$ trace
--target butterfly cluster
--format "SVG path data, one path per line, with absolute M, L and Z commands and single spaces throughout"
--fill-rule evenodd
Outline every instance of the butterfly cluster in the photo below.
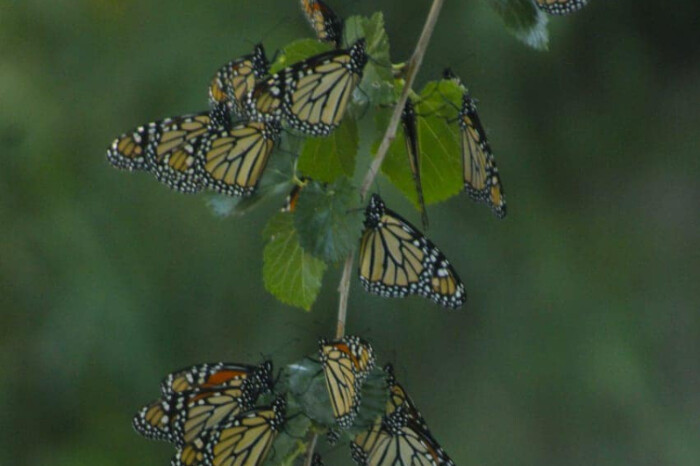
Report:
M 280 394 L 275 393 L 277 384 L 272 379 L 272 362 L 266 361 L 259 365 L 217 362 L 194 365 L 169 374 L 161 383 L 161 397 L 140 409 L 132 420 L 135 430 L 146 438 L 170 442 L 177 450 L 171 461 L 171 466 L 205 466 L 224 465 L 259 466 L 269 458 L 279 436 L 286 433 L 286 425 L 293 417 L 304 414 L 305 400 L 295 398 L 294 390 Z M 357 424 L 356 420 L 362 400 L 363 385 L 375 368 L 376 360 L 372 345 L 360 336 L 346 336 L 335 340 L 320 339 L 318 352 L 319 376 L 324 380 L 333 420 L 331 424 L 316 424 L 315 431 L 325 430 L 337 441 L 342 435 L 350 435 L 351 458 L 360 466 L 421 465 L 441 466 L 454 464 L 432 435 L 423 417 L 396 378 L 390 364 L 373 377 L 382 379 L 380 401 L 385 406 L 368 424 Z M 282 369 L 279 379 L 285 380 L 289 389 L 296 363 Z M 312 465 L 319 466 L 324 463 L 317 452 L 312 458 Z M 293 404 L 298 412 L 289 417 L 287 403 Z M 298 394 L 310 389 L 304 385 L 295 387 Z M 269 402 L 260 403 L 262 397 Z
M 250 196 L 255 192 L 283 128 L 308 136 L 328 136 L 342 121 L 354 90 L 361 80 L 368 59 L 364 39 L 359 39 L 346 49 L 339 48 L 313 56 L 273 74 L 269 73 L 269 63 L 262 44 L 256 45 L 252 53 L 228 62 L 217 71 L 208 89 L 210 110 L 152 122 L 123 134 L 113 141 L 107 152 L 107 160 L 118 169 L 150 171 L 161 182 L 182 193 L 196 193 L 206 189 L 230 196 Z M 313 24 L 324 27 L 323 31 L 316 29 L 320 40 L 333 42 L 340 46 L 341 23 L 322 2 L 304 2 L 303 6 Z M 318 22 L 315 18 L 320 14 L 329 19 Z
M 402 386 L 397 382 L 391 363 L 384 367 L 384 382 L 386 397 L 385 409 L 369 426 L 353 436 L 350 444 L 352 457 L 359 466 L 387 466 L 400 465 L 455 466 L 453 462 L 432 435 L 425 420 Z M 334 416 L 338 427 L 342 430 L 352 426 L 358 411 L 361 401 L 362 384 L 374 367 L 375 359 L 372 348 L 368 342 L 356 336 L 348 336 L 334 341 L 320 340 L 321 362 Z M 341 435 L 335 430 L 335 441 Z
M 272 371 L 272 362 L 266 361 L 257 366 L 233 363 L 207 363 L 195 365 L 169 374 L 161 383 L 161 397 L 149 403 L 138 412 L 133 420 L 134 429 L 147 438 L 173 443 L 177 451 L 171 462 L 172 466 L 185 466 L 223 464 L 234 462 L 249 465 L 262 464 L 286 419 L 286 397 L 278 394 L 269 404 L 261 406 L 257 400 L 263 395 L 269 395 L 273 390 Z

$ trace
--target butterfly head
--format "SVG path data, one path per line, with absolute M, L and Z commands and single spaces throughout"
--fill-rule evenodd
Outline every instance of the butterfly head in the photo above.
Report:
M 413 101 L 410 97 L 406 100 L 406 103 L 402 112 L 402 118 L 404 121 L 414 119 L 415 117 L 415 109 Z
M 459 79 L 450 67 L 448 67 L 443 70 L 442 78 L 447 80 L 458 79 Z
M 369 228 L 373 228 L 377 226 L 381 221 L 381 219 L 385 212 L 385 205 L 381 197 L 377 194 L 373 194 L 370 199 L 369 203 L 365 211 L 365 219 L 364 223 L 365 227 Z
M 464 92 L 462 98 L 462 113 L 467 114 L 472 114 L 477 112 L 476 104 L 476 100 L 472 98 L 468 92 Z
M 363 70 L 368 60 L 368 56 L 366 50 L 366 42 L 364 38 L 360 38 L 350 47 L 349 51 L 353 68 L 360 71 Z

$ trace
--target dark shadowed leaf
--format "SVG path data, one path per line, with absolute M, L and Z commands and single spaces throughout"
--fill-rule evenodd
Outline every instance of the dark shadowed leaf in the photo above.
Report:
M 328 263 L 338 262 L 343 259 L 357 243 L 362 225 L 362 216 L 359 208 L 359 196 L 356 190 L 344 176 L 332 185 L 324 185 L 315 182 L 310 184 L 301 192 L 296 210 L 294 214 L 294 224 L 299 233 L 299 241 L 305 251 Z

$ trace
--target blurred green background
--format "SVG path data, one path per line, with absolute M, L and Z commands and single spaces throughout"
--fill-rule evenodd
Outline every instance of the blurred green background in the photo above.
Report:
M 430 209 L 433 238 L 461 273 L 471 297 L 465 312 L 447 312 L 421 299 L 385 300 L 365 294 L 355 279 L 350 296 L 349 330 L 371 339 L 382 363 L 391 360 L 440 442 L 459 465 L 700 465 L 700 337 L 698 131 L 700 124 L 700 51 L 697 46 L 698 1 L 677 0 L 671 5 L 649 0 L 594 1 L 579 14 L 551 20 L 551 51 L 534 52 L 511 37 L 485 1 L 447 1 L 418 82 L 425 82 L 449 64 L 463 77 L 478 100 L 508 195 L 509 217 L 502 222 L 463 195 Z M 172 450 L 166 445 L 142 439 L 131 430 L 131 416 L 140 405 L 156 396 L 161 375 L 181 366 L 207 360 L 250 361 L 272 356 L 278 367 L 315 350 L 317 337 L 334 333 L 339 268 L 326 275 L 322 294 L 310 314 L 280 304 L 263 289 L 261 227 L 282 201 L 274 200 L 247 217 L 222 219 L 212 215 L 201 196 L 189 197 L 172 192 L 146 175 L 120 173 L 105 163 L 105 149 L 116 135 L 147 121 L 206 108 L 207 81 L 222 63 L 251 49 L 251 43 L 263 40 L 269 52 L 310 33 L 295 0 L 212 0 L 205 2 L 86 0 L 0 1 L 0 314 L 0 465 L 167 465 Z M 384 11 L 395 61 L 404 60 L 412 50 L 430 2 L 414 0 L 329 1 L 341 16 Z M 414 221 L 418 217 L 385 181 L 379 182 L 385 198 Z M 328 465 L 350 464 L 344 444 L 324 453 Z

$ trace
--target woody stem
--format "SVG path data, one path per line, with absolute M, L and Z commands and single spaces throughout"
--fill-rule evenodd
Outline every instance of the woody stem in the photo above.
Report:
M 363 181 L 360 191 L 362 202 L 366 197 L 368 192 L 377 175 L 390 146 L 396 135 L 402 112 L 409 94 L 421 65 L 441 10 L 445 0 L 433 0 L 433 2 L 415 49 L 408 63 L 405 85 L 395 107 L 389 124 L 379 147 Z M 338 288 L 339 294 L 338 323 L 337 323 L 336 338 L 341 338 L 345 333 L 348 300 L 350 281 L 355 251 L 351 251 L 347 256 L 343 270 L 343 274 Z

